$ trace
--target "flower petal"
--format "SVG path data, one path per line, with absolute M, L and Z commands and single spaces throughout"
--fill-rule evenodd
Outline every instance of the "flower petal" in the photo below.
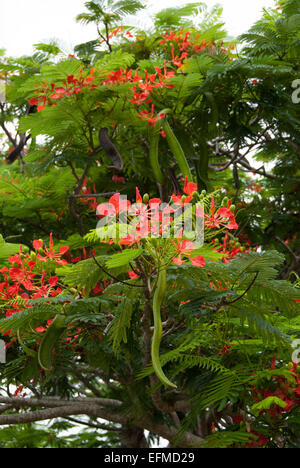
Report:
M 201 256 L 196 256 L 198 257 L 190 258 L 191 262 L 194 266 L 200 267 L 204 267 L 206 263 L 205 260 L 205 258 Z
M 43 248 L 43 241 L 41 240 L 34 240 L 33 242 L 33 246 L 35 250 L 38 250 Z

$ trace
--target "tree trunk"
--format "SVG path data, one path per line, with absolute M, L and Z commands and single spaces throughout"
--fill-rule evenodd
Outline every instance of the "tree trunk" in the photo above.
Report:
M 129 426 L 122 426 L 121 437 L 121 447 L 124 448 L 148 448 L 148 444 L 145 437 L 144 432 L 143 430 L 135 427 Z

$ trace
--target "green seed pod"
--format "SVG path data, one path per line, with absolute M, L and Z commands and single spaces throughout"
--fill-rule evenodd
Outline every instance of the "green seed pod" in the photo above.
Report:
M 186 200 L 186 196 L 184 194 L 181 199 L 184 204 Z
M 151 130 L 150 139 L 149 159 L 150 163 L 155 179 L 158 183 L 162 184 L 164 180 L 164 176 L 161 170 L 159 162 L 159 145 L 160 133 L 159 131 L 161 127 L 161 121 L 158 121 L 153 129 Z
M 236 209 L 236 206 L 235 205 L 231 205 L 230 209 L 232 213 L 235 213 Z
M 209 121 L 208 128 L 210 137 L 214 137 L 217 133 L 217 126 L 219 118 L 219 111 L 218 107 L 217 102 L 213 93 L 209 92 L 205 92 L 205 97 L 210 108 L 210 113 L 208 117 Z
M 22 339 L 20 335 L 20 331 L 18 328 L 17 333 L 17 337 L 20 344 L 26 354 L 33 357 L 36 357 L 37 353 L 37 352 L 33 350 L 26 346 Z
M 206 139 L 201 135 L 198 140 L 198 153 L 199 157 L 195 162 L 195 167 L 197 176 L 197 180 L 198 186 L 200 190 L 204 189 L 207 190 L 209 182 L 208 181 L 208 170 L 209 156 L 208 147 Z
M 161 306 L 164 298 L 167 286 L 166 278 L 167 276 L 166 267 L 162 267 L 158 275 L 158 281 L 153 300 L 154 329 L 153 337 L 152 342 L 152 350 L 151 354 L 153 367 L 156 374 L 159 379 L 164 385 L 168 387 L 177 388 L 165 375 L 162 369 L 159 354 L 160 345 L 162 336 Z
M 205 196 L 206 198 L 207 192 L 206 190 L 202 190 L 201 194 L 204 198 Z
M 182 173 L 183 177 L 187 177 L 189 181 L 192 181 L 192 174 L 183 150 L 178 140 L 169 124 L 166 118 L 163 123 L 163 128 L 166 134 L 166 137 L 171 150 L 175 158 Z
M 51 370 L 52 364 L 52 352 L 59 339 L 65 331 L 66 327 L 65 322 L 66 324 L 66 317 L 62 315 L 57 315 L 49 327 L 43 338 L 39 348 L 38 355 L 38 360 L 41 368 L 47 371 Z

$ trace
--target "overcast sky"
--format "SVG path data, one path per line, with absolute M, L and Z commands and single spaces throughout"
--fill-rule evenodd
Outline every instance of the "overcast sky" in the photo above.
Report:
M 40 42 L 45 42 L 51 39 L 57 39 L 63 45 L 66 52 L 71 52 L 73 46 L 79 43 L 87 41 L 95 38 L 95 28 L 91 26 L 83 26 L 75 22 L 76 15 L 84 10 L 84 0 L 0 0 L 0 16 L 1 20 L 0 33 L 0 49 L 5 48 L 8 55 L 18 56 L 32 53 L 32 44 Z M 274 0 L 221 0 L 217 2 L 213 0 L 206 0 L 208 7 L 220 2 L 224 9 L 224 19 L 229 36 L 236 36 L 246 31 L 256 20 L 260 18 L 262 9 L 274 5 Z M 148 0 L 150 14 L 163 8 L 182 5 L 190 2 L 183 0 Z

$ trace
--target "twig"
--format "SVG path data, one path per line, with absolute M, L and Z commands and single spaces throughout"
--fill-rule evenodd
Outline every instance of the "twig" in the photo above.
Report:
M 99 193 L 93 194 L 95 193 L 87 194 L 75 194 L 69 195 L 69 198 L 88 198 L 103 197 L 108 196 L 106 197 L 112 196 L 116 193 L 114 192 L 107 192 L 105 193 Z
M 104 430 L 110 432 L 118 432 L 121 430 L 119 429 L 110 427 L 104 424 L 97 423 L 97 424 L 90 423 L 83 421 L 78 420 L 75 418 L 70 417 L 66 417 L 65 419 L 71 422 L 82 425 L 92 428 Z
M 247 294 L 254 284 L 259 274 L 259 272 L 257 271 L 254 278 L 248 287 L 242 295 L 237 298 L 233 301 L 229 302 L 226 302 L 225 305 L 230 305 L 238 301 L 242 298 Z
M 296 262 L 298 262 L 300 258 L 300 257 L 297 256 L 292 250 L 282 239 L 277 236 L 275 236 L 275 239 L 282 244 L 293 258 Z
M 92 252 L 92 257 L 97 266 L 108 276 L 118 282 L 130 287 L 135 287 L 144 288 L 144 286 L 142 285 L 133 284 L 125 282 L 116 277 L 112 275 L 98 262 Z

